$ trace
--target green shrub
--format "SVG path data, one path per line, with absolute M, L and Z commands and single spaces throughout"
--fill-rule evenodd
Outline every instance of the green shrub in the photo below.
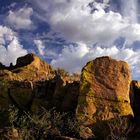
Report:
M 51 139 L 56 136 L 64 136 L 79 137 L 78 133 L 79 131 L 79 126 L 78 122 L 75 118 L 75 117 L 69 114 L 65 113 L 56 112 L 56 110 L 54 109 L 49 110 L 49 111 L 43 108 L 42 108 L 40 112 L 36 114 L 26 113 L 28 112 L 22 112 L 21 114 L 20 110 L 19 110 L 13 106 L 10 106 L 9 110 L 9 116 L 10 126 L 11 128 L 15 128 L 19 130 L 19 136 L 20 140 L 34 140 L 38 139 L 40 140 Z

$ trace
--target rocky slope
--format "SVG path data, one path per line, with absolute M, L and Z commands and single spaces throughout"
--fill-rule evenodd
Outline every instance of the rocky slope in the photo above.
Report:
M 23 110 L 28 111 L 30 110 L 34 112 L 38 111 L 41 106 L 45 107 L 46 108 L 56 107 L 57 110 L 62 111 L 74 111 L 76 107 L 77 103 L 77 100 L 79 92 L 79 77 L 75 78 L 75 80 L 72 76 L 66 75 L 64 75 L 64 71 L 61 75 L 60 69 L 58 72 L 52 69 L 52 67 L 48 64 L 43 61 L 37 56 L 33 54 L 28 54 L 27 56 L 21 57 L 17 59 L 17 64 L 14 66 L 10 65 L 10 67 L 6 67 L 1 64 L 0 67 L 0 111 L 4 111 L 12 104 Z
M 41 60 L 39 57 L 33 54 L 27 54 L 26 56 L 18 58 L 17 61 L 16 65 L 14 67 L 12 64 L 8 67 L 6 67 L 1 64 L 0 67 L 0 80 L 13 80 L 22 81 L 26 80 L 31 81 L 37 81 L 45 79 L 49 79 L 49 77 L 53 75 L 53 70 L 50 65 Z
M 76 112 L 76 117 L 81 124 L 80 129 L 81 127 L 80 134 L 82 138 L 88 138 L 94 135 L 94 129 L 90 128 L 97 125 L 99 121 L 107 121 L 115 118 L 118 116 L 133 116 L 133 110 L 134 112 L 134 116 L 138 121 L 140 117 L 139 110 L 140 106 L 139 99 L 139 95 L 140 89 L 139 82 L 131 80 L 131 76 L 129 66 L 126 62 L 120 61 L 115 60 L 109 57 L 101 57 L 87 63 L 82 70 L 81 74 L 81 78 L 77 75 L 71 76 L 63 73 L 65 72 L 60 70 L 58 71 L 54 70 L 51 66 L 43 61 L 37 56 L 33 54 L 28 54 L 28 55 L 21 57 L 17 59 L 17 63 L 14 67 L 11 63 L 10 67 L 6 67 L 0 63 L 0 126 L 5 125 L 3 122 L 6 120 L 6 113 L 10 104 L 15 105 L 19 109 L 23 111 L 30 111 L 35 113 L 39 111 L 41 107 L 45 107 L 46 109 L 50 109 L 54 107 L 57 111 L 64 112 Z
M 0 98 L 1 102 L 0 106 L 0 110 L 3 110 L 8 107 L 11 102 L 11 99 L 9 99 L 8 90 L 9 89 L 13 91 L 15 91 L 13 95 L 26 103 L 27 100 L 26 99 L 30 98 L 30 97 L 32 93 L 32 82 L 44 79 L 48 79 L 53 73 L 53 71 L 50 65 L 47 64 L 38 57 L 33 54 L 28 54 L 27 56 L 21 57 L 17 59 L 17 64 L 14 66 L 10 65 L 10 67 L 6 67 L 1 64 L 0 69 Z M 17 95 L 14 95 L 15 94 Z

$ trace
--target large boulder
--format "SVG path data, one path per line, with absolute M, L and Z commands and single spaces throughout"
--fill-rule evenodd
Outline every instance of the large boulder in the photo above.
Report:
M 119 115 L 120 116 L 124 116 L 133 115 L 133 113 L 130 105 L 129 92 L 130 85 L 131 79 L 129 66 L 126 62 L 120 61 L 115 60 L 109 57 L 99 57 L 101 58 L 96 58 L 95 60 L 88 62 L 84 68 L 82 70 L 80 85 L 80 94 L 78 100 L 77 110 L 76 115 L 79 121 L 83 122 L 82 123 L 85 127 L 90 126 L 94 124 L 99 120 L 108 120 L 114 118 Z
M 10 81 L 12 82 L 8 82 L 10 83 L 10 87 L 8 89 L 8 97 L 11 101 L 11 103 L 18 107 L 20 109 L 26 111 L 30 110 L 32 105 L 33 99 L 35 96 L 35 91 L 33 83 L 30 81 Z

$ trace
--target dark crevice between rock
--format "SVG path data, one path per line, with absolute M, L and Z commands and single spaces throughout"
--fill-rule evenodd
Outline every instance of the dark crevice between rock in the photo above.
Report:
M 140 117 L 140 110 L 139 112 L 140 104 L 139 105 L 140 97 L 140 87 L 138 86 L 140 86 L 138 81 L 134 80 L 131 82 L 130 91 L 130 101 L 132 109 L 133 109 L 134 117 L 136 120 L 137 122 L 137 119 L 139 123 Z M 139 124 L 140 126 L 140 123 Z

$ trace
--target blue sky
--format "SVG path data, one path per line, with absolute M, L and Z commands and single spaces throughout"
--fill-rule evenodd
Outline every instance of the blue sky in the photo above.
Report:
M 71 73 L 76 72 L 80 72 L 81 68 L 89 61 L 97 57 L 101 56 L 108 55 L 116 59 L 121 60 L 127 61 L 130 65 L 133 79 L 140 79 L 140 33 L 140 13 L 139 9 L 140 3 L 138 0 L 0 0 L 0 60 L 3 64 L 8 65 L 12 62 L 15 65 L 17 57 L 22 56 L 28 53 L 35 53 L 49 63 L 54 67 L 61 67 L 65 69 Z

